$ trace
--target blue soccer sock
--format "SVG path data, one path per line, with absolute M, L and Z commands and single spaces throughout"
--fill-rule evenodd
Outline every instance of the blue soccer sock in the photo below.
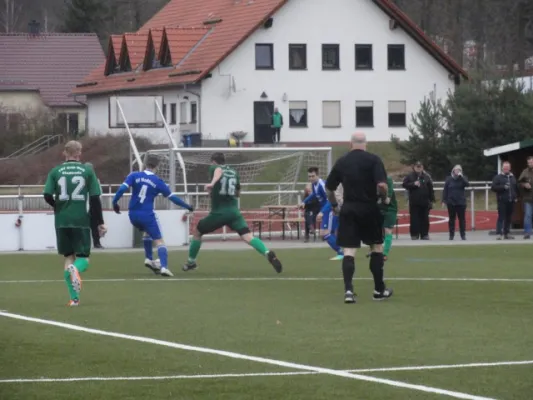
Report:
M 149 260 L 152 260 L 153 258 L 153 242 L 151 237 L 144 237 L 143 240 L 145 254 L 145 258 Z
M 332 234 L 328 234 L 324 236 L 324 239 L 333 250 L 338 254 L 343 254 L 342 250 L 341 249 L 337 244 L 337 240 L 336 235 Z
M 159 260 L 160 258 L 161 268 L 167 268 L 168 264 L 168 251 L 166 246 L 164 245 L 159 245 L 157 249 Z

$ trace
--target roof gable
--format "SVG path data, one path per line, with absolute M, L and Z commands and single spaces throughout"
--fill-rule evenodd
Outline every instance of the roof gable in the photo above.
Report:
M 148 38 L 148 33 L 126 33 L 124 36 L 126 44 L 128 57 L 131 63 L 131 68 L 134 70 L 138 68 L 143 63 L 146 53 L 146 49 Z

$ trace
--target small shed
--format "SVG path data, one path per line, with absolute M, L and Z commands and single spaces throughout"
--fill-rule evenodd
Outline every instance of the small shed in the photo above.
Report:
M 484 154 L 486 157 L 497 156 L 498 160 L 498 173 L 501 173 L 501 166 L 504 161 L 509 161 L 511 164 L 512 173 L 518 178 L 521 173 L 527 166 L 527 159 L 529 156 L 533 156 L 533 139 L 528 139 L 523 141 L 504 145 L 484 150 Z M 514 211 L 513 218 L 512 227 L 516 229 L 522 229 L 523 225 L 524 211 L 522 202 L 519 201 Z

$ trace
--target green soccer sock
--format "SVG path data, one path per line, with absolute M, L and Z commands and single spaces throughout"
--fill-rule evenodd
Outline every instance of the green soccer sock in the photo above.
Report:
M 188 261 L 191 262 L 195 262 L 196 259 L 200 250 L 202 244 L 202 240 L 192 239 L 189 248 L 189 256 Z
M 87 258 L 76 258 L 76 259 L 73 264 L 78 270 L 81 273 L 85 272 L 88 268 L 89 266 L 89 262 Z
M 250 246 L 254 248 L 257 252 L 264 256 L 265 255 L 269 252 L 269 250 L 266 246 L 262 241 L 262 240 L 256 237 L 254 237 L 250 242 Z
M 383 254 L 387 257 L 391 249 L 393 239 L 393 235 L 391 234 L 387 234 L 385 235 L 384 246 L 384 250 Z
M 64 270 L 64 277 L 69 293 L 70 299 L 72 300 L 76 300 L 78 299 L 78 295 L 77 294 L 73 288 L 70 277 L 70 274 L 68 270 Z

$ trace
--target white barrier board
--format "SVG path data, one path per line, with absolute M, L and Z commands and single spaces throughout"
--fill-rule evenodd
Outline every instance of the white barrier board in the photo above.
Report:
M 56 240 L 53 214 L 47 213 L 32 213 L 22 215 L 20 228 L 16 224 L 19 214 L 0 214 L 0 236 L 2 240 L 0 244 L 0 252 L 9 252 L 21 250 L 35 251 L 56 250 Z M 133 248 L 134 229 L 130 223 L 127 213 L 117 214 L 111 211 L 104 211 L 104 218 L 109 233 L 100 241 L 106 249 Z M 159 218 L 162 233 L 166 244 L 173 247 L 185 245 L 188 240 L 188 228 L 187 223 L 181 220 L 186 211 L 180 210 L 163 210 L 155 212 Z

